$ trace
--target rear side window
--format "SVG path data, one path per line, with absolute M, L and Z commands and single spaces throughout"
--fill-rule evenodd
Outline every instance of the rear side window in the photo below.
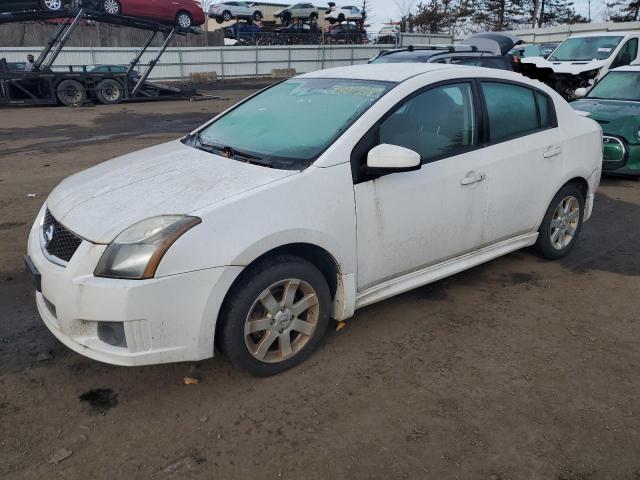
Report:
M 527 87 L 504 83 L 482 82 L 482 89 L 484 96 L 489 120 L 490 142 L 494 143 L 529 134 L 543 128 L 551 128 L 553 121 L 550 112 L 549 100 L 547 96 Z

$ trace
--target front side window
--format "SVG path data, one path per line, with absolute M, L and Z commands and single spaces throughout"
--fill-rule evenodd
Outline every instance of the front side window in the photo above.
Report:
M 624 37 L 620 36 L 591 36 L 587 37 L 576 37 L 565 40 L 553 53 L 549 58 L 550 61 L 583 61 L 600 60 L 609 58 L 620 43 Z
M 490 142 L 494 143 L 535 132 L 541 129 L 553 126 L 553 122 L 550 112 L 550 101 L 546 95 L 523 86 L 495 82 L 481 82 L 489 121 Z
M 603 79 L 594 86 L 587 96 L 587 98 L 593 98 L 611 100 L 619 100 L 640 101 L 640 72 L 632 72 L 614 71 L 608 73 Z
M 423 163 L 459 154 L 475 146 L 475 124 L 472 89 L 470 83 L 460 83 L 433 88 L 417 95 L 405 102 L 398 108 L 379 126 L 379 143 L 397 145 L 416 151 L 421 155 Z
M 198 143 L 191 145 L 203 149 L 210 147 L 221 149 L 227 147 L 226 152 L 248 153 L 259 163 L 270 163 L 277 168 L 300 169 L 304 168 L 335 141 L 348 127 L 396 84 L 389 82 L 343 79 L 294 78 L 270 88 L 241 104 L 199 132 Z

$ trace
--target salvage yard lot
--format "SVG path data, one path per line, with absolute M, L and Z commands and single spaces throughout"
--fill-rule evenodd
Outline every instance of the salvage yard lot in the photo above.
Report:
M 227 100 L 150 103 L 74 108 L 40 108 L 0 110 L 0 478 L 331 478 L 610 479 L 640 479 L 640 272 L 640 181 L 605 178 L 597 196 L 593 218 L 585 225 L 580 242 L 567 258 L 557 263 L 543 261 L 530 250 L 515 253 L 453 277 L 358 311 L 340 333 L 331 328 L 320 349 L 305 364 L 278 376 L 259 380 L 235 369 L 223 355 L 200 363 L 128 368 L 100 364 L 69 351 L 50 334 L 37 316 L 31 285 L 22 264 L 29 227 L 49 191 L 66 176 L 113 157 L 181 136 L 248 94 L 251 90 L 216 91 Z M 185 376 L 201 380 L 186 386 Z

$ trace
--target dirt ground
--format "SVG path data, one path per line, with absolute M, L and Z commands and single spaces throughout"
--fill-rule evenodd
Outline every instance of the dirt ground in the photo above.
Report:
M 224 356 L 199 363 L 133 368 L 109 366 L 81 357 L 61 345 L 38 319 L 31 284 L 21 265 L 29 227 L 49 191 L 67 175 L 119 155 L 180 136 L 250 92 L 238 90 L 220 92 L 227 100 L 124 105 L 111 107 L 0 109 L 0 479 L 44 479 L 184 478 L 247 479 L 558 479 L 640 479 L 640 209 L 640 181 L 605 179 L 599 192 L 592 221 L 585 225 L 579 245 L 566 260 L 556 263 L 541 260 L 530 250 L 518 252 L 448 279 L 358 311 L 342 332 L 332 328 L 319 350 L 302 366 L 275 377 L 259 380 L 234 369 Z M 190 375 L 202 378 L 198 385 L 184 385 L 183 378 Z

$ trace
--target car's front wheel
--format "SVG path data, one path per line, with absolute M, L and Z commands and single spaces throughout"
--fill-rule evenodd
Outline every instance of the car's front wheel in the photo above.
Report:
M 328 325 L 331 301 L 329 287 L 323 274 L 310 262 L 294 256 L 283 255 L 269 258 L 247 269 L 225 303 L 221 317 L 220 346 L 236 366 L 246 370 L 256 376 L 270 376 L 289 369 L 305 360 L 318 345 Z
M 585 194 L 577 184 L 571 183 L 564 186 L 556 195 L 549 206 L 539 230 L 539 236 L 536 244 L 537 248 L 543 257 L 552 260 L 566 256 L 576 243 L 582 228 L 585 203 Z
M 263 16 L 261 12 L 259 11 L 255 11 L 253 14 L 253 20 L 256 21 L 261 21 L 263 18 Z

